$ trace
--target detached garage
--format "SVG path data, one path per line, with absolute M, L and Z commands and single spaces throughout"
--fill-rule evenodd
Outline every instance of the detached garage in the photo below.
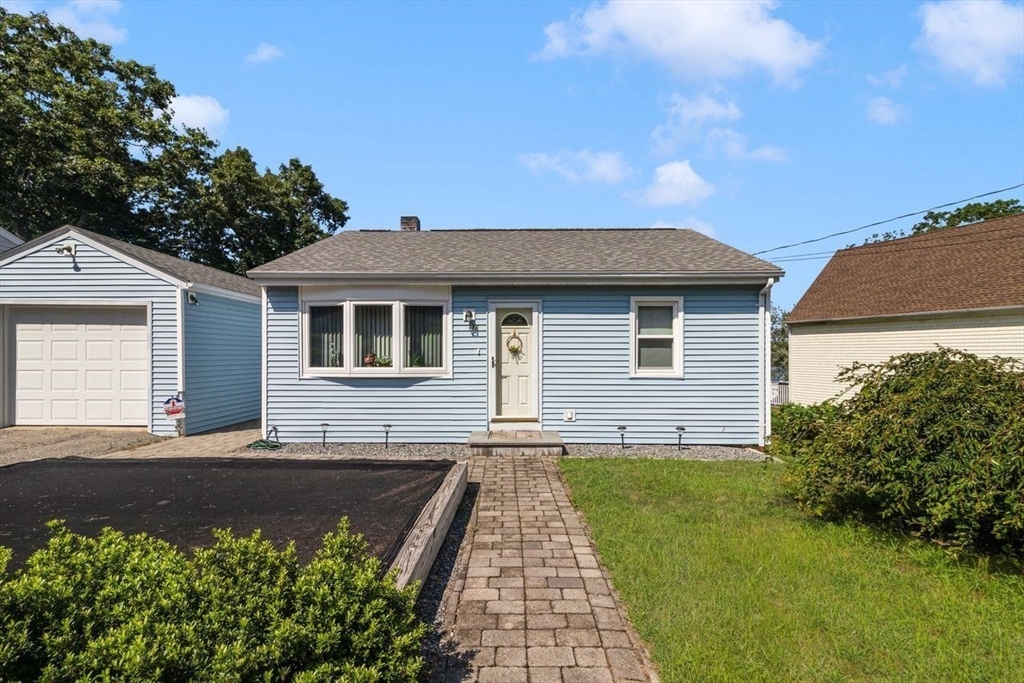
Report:
M 68 226 L 0 254 L 0 425 L 140 426 L 159 436 L 197 433 L 260 417 L 261 400 L 261 289 L 249 279 Z M 172 420 L 164 412 L 165 401 L 172 398 L 185 399 L 185 419 Z

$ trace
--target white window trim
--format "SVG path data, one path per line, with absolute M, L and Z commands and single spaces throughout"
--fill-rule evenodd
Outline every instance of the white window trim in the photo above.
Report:
M 350 378 L 411 378 L 452 377 L 452 341 L 453 333 L 450 300 L 434 298 L 382 298 L 360 297 L 341 300 L 312 298 L 302 301 L 299 330 L 301 355 L 301 374 L 303 378 L 335 377 Z M 406 367 L 404 355 L 405 321 L 405 306 L 434 306 L 442 308 L 443 354 L 443 368 Z M 355 337 L 353 333 L 355 306 L 392 305 L 392 367 L 360 367 L 356 361 Z M 317 367 L 308 365 L 311 355 L 309 331 L 309 313 L 311 307 L 327 307 L 340 306 L 343 310 L 343 348 L 344 362 L 342 367 Z
M 631 297 L 630 302 L 629 332 L 630 336 L 629 346 L 630 356 L 630 377 L 645 378 L 683 378 L 683 297 L 649 296 L 642 297 Z M 642 369 L 638 367 L 638 306 L 662 306 L 670 304 L 673 308 L 672 338 L 673 342 L 672 356 L 673 364 L 672 368 L 658 369 Z M 656 335 L 649 338 L 667 338 L 667 335 Z

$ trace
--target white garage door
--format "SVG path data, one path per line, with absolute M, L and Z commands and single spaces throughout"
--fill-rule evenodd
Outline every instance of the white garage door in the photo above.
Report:
M 13 311 L 16 350 L 15 425 L 80 425 L 147 426 L 149 401 L 147 394 L 149 362 L 146 309 L 119 307 L 84 308 L 40 308 Z

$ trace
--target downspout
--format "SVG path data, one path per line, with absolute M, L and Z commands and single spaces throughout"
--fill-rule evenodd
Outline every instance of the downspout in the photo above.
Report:
M 758 445 L 763 448 L 766 444 L 766 439 L 771 433 L 771 409 L 770 405 L 771 395 L 771 358 L 770 337 L 771 329 L 770 290 L 775 282 L 775 278 L 769 278 L 759 293 L 759 388 L 758 392 L 759 402 L 759 432 Z
M 177 328 L 176 333 L 177 359 L 177 395 L 179 399 L 185 400 L 186 379 L 185 374 L 185 325 L 187 292 L 186 288 L 178 287 L 177 292 Z M 185 419 L 174 420 L 178 437 L 187 436 L 187 427 Z M 189 287 L 192 283 L 187 283 Z

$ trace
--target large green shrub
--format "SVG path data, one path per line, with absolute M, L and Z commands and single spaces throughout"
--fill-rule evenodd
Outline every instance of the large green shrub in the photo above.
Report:
M 4 569 L 10 552 L 0 552 L 0 680 L 106 680 L 331 681 L 387 682 L 415 680 L 421 667 L 420 643 L 426 628 L 415 616 L 413 591 L 396 589 L 393 574 L 382 578 L 378 559 L 368 556 L 363 538 L 350 534 L 345 519 L 308 565 L 299 565 L 293 545 L 280 552 L 258 533 L 237 539 L 227 531 L 216 531 L 216 544 L 187 556 L 168 544 L 143 534 L 128 536 L 106 528 L 97 539 L 73 534 L 60 522 L 50 523 L 53 534 L 47 546 L 32 555 L 24 568 L 9 576 Z
M 841 372 L 840 380 L 854 384 L 860 391 L 836 408 L 834 417 L 823 423 L 820 433 L 800 447 L 786 480 L 798 503 L 810 514 L 827 518 L 853 517 L 885 523 L 957 549 L 1024 555 L 1024 375 L 1018 362 L 1007 359 L 986 359 L 942 347 L 935 352 L 905 354 L 878 365 L 856 365 Z
M 828 422 L 836 415 L 837 407 L 827 402 L 821 404 L 806 406 L 795 404 L 787 404 L 772 406 L 772 431 L 767 451 L 770 455 L 786 460 L 799 457 L 802 449 L 812 443 Z

